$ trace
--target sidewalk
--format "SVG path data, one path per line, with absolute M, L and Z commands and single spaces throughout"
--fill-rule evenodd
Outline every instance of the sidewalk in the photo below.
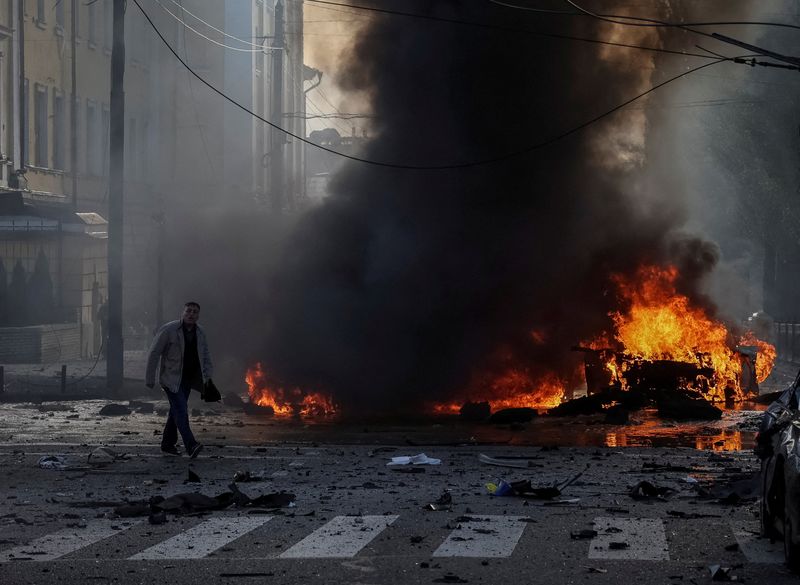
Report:
M 10 364 L 4 366 L 4 388 L 0 389 L 0 402 L 67 400 L 95 398 L 125 399 L 149 396 L 159 396 L 158 392 L 147 389 L 144 385 L 144 376 L 146 364 L 146 352 L 141 350 L 124 352 L 123 361 L 124 374 L 123 387 L 118 396 L 108 390 L 106 380 L 106 362 L 104 358 L 77 360 L 46 364 Z M 62 365 L 66 365 L 66 383 L 63 393 L 61 386 L 61 373 Z

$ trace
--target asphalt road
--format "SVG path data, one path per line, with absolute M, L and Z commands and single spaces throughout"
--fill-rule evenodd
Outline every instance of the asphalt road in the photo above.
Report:
M 725 420 L 726 428 L 702 425 L 681 435 L 674 426 L 646 420 L 625 432 L 587 419 L 497 427 L 442 423 L 407 425 L 308 425 L 301 422 L 249 419 L 229 410 L 201 411 L 192 424 L 206 447 L 197 460 L 162 455 L 157 448 L 162 417 L 155 413 L 112 418 L 96 416 L 101 402 L 59 405 L 0 404 L 0 584 L 32 583 L 364 583 L 620 583 L 703 583 L 711 581 L 710 565 L 730 567 L 730 575 L 747 582 L 795 583 L 797 578 L 783 566 L 781 548 L 757 537 L 757 504 L 747 480 L 758 464 L 749 451 L 720 451 L 733 442 L 708 441 L 712 451 L 685 447 L 608 447 L 642 426 L 653 436 L 681 437 L 696 447 L 696 437 L 739 432 L 743 415 Z M 288 491 L 296 495 L 293 507 L 269 508 L 244 507 L 181 515 L 168 514 L 164 524 L 151 524 L 146 516 L 126 518 L 114 514 L 115 504 L 196 492 L 212 497 L 228 491 L 235 474 L 246 470 L 261 480 L 236 484 L 249 497 Z M 486 483 L 528 479 L 535 488 L 560 484 L 580 474 L 560 495 L 550 500 L 490 496 Z M 420 453 L 442 460 L 439 465 L 419 466 L 422 472 L 408 473 L 387 465 L 391 457 Z M 630 490 L 642 481 L 667 489 L 661 497 L 635 499 Z M 60 454 L 65 469 L 41 469 L 40 458 Z M 499 467 L 480 461 L 479 454 L 490 455 L 524 467 Z M 117 457 L 95 450 L 106 444 Z M 541 448 L 555 443 L 588 445 Z M 187 484 L 190 469 L 200 481 Z

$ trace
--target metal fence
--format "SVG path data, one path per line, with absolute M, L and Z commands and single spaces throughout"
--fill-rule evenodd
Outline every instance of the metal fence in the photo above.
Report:
M 790 322 L 774 322 L 774 336 L 778 359 L 787 362 L 795 364 L 800 364 L 800 323 Z

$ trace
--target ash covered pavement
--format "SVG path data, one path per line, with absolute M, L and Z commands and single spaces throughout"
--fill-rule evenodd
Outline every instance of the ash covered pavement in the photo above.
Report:
M 758 537 L 757 460 L 747 447 L 760 414 L 747 411 L 726 413 L 722 421 L 677 427 L 640 412 L 623 428 L 580 417 L 503 425 L 475 425 L 452 419 L 412 423 L 317 424 L 244 415 L 240 409 L 202 405 L 193 414 L 193 425 L 207 449 L 196 459 L 163 455 L 159 449 L 163 402 L 132 402 L 129 415 L 100 416 L 107 401 L 82 402 L 0 404 L 0 495 L 0 582 L 5 584 L 98 581 L 133 583 L 157 581 L 375 583 L 479 583 L 518 582 L 522 575 L 541 583 L 612 583 L 624 577 L 644 582 L 697 583 L 726 579 L 793 583 L 797 578 L 784 567 L 782 546 Z M 387 465 L 392 458 L 422 454 L 441 461 L 435 465 Z M 667 446 L 608 447 L 623 439 L 634 445 L 659 444 L 659 435 Z

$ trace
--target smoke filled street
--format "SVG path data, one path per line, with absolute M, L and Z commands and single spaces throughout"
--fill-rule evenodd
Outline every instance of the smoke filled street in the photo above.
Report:
M 800 306 L 800 9 L 794 0 L 4 0 L 0 2 L 0 467 L 0 585 L 63 583 L 346 583 L 350 585 L 425 583 L 619 583 L 796 582 L 800 569 Z

